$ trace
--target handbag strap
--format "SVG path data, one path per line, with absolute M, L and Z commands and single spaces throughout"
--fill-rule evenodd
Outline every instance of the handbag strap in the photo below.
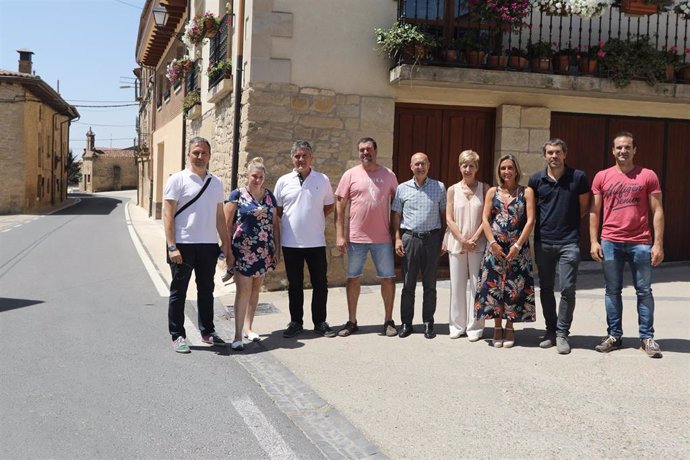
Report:
M 206 190 L 212 179 L 212 176 L 209 174 L 210 177 L 207 179 L 205 183 L 201 189 L 194 198 L 193 198 L 179 209 L 175 213 L 174 217 L 176 217 L 194 203 L 204 192 Z

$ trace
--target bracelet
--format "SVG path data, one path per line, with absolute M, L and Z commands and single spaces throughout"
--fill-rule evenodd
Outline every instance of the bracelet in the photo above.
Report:
M 493 241 L 489 242 L 489 246 L 494 245 L 492 244 L 497 244 L 496 240 L 491 240 Z
M 516 242 L 513 246 L 517 248 L 519 252 L 522 248 L 523 247 Z

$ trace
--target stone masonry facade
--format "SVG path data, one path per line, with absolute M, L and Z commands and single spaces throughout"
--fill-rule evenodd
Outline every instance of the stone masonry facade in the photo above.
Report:
M 314 149 L 314 168 L 328 175 L 334 190 L 345 170 L 359 163 L 356 148 L 357 140 L 367 135 L 376 139 L 379 145 L 378 161 L 385 166 L 391 166 L 394 113 L 394 102 L 392 98 L 374 97 L 338 93 L 330 89 L 302 87 L 293 84 L 253 83 L 244 90 L 242 99 L 239 180 L 241 186 L 244 167 L 248 159 L 259 156 L 264 159 L 267 170 L 266 188 L 272 189 L 277 179 L 292 169 L 290 149 L 296 139 L 308 140 Z M 198 119 L 190 122 L 188 134 L 192 136 L 202 132 L 202 120 L 212 116 L 215 120 L 212 142 L 213 152 L 210 170 L 224 180 L 226 192 L 229 192 L 231 175 L 232 113 L 232 98 L 230 94 Z M 343 285 L 345 281 L 346 258 L 335 248 L 335 232 L 334 213 L 327 220 L 326 234 L 329 269 L 329 282 L 331 286 Z M 280 289 L 288 286 L 282 263 L 278 270 L 266 277 L 266 289 Z M 374 282 L 376 278 L 372 263 L 367 262 L 363 282 Z M 308 272 L 305 276 L 305 283 L 308 287 Z
M 526 185 L 530 175 L 545 167 L 541 148 L 550 137 L 550 126 L 551 110 L 541 107 L 527 107 L 515 105 L 500 105 L 496 111 L 496 131 L 495 160 L 508 153 L 516 154 L 522 171 L 521 184 Z

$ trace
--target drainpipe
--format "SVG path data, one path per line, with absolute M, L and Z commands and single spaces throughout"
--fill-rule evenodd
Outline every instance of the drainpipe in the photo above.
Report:
M 187 115 L 183 111 L 182 139 L 180 140 L 182 141 L 181 156 L 181 170 L 184 170 L 186 166 L 185 158 L 186 154 L 185 155 L 186 147 L 186 133 Z
M 65 153 L 63 149 L 63 127 L 66 123 L 71 125 L 71 121 L 68 117 L 60 123 L 60 143 L 61 161 L 61 165 L 63 188 L 62 186 L 63 194 L 60 196 L 66 200 L 67 198 L 67 190 L 69 185 L 69 181 L 68 177 L 70 173 L 65 169 L 66 163 Z M 81 117 L 77 117 L 76 121 Z M 69 146 L 68 151 L 69 153 Z
M 239 0 L 239 13 L 235 16 L 236 26 L 237 46 L 235 70 L 234 105 L 233 139 L 231 165 L 232 170 L 231 183 L 231 190 L 237 189 L 238 179 L 239 149 L 240 143 L 240 125 L 242 90 L 242 77 L 243 73 L 242 64 L 243 60 L 244 12 L 245 0 Z
M 183 117 L 182 134 L 181 161 L 181 170 L 184 170 L 186 166 L 185 162 L 186 152 L 186 134 L 187 114 L 183 111 Z M 191 4 L 192 0 L 188 0 L 187 5 L 187 21 L 191 20 L 190 19 L 191 13 Z M 184 85 L 186 86 L 186 81 L 184 81 Z M 186 93 L 186 87 L 182 89 L 184 89 Z

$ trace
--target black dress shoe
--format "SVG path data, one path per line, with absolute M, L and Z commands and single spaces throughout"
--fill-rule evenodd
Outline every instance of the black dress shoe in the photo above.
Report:
M 408 337 L 409 335 L 413 333 L 413 329 L 412 324 L 408 323 L 403 323 L 399 332 L 399 337 L 402 338 Z
M 434 323 L 429 322 L 425 323 L 424 322 L 425 328 L 425 330 L 424 334 L 425 338 L 430 339 L 434 338 L 436 335 L 434 331 Z

